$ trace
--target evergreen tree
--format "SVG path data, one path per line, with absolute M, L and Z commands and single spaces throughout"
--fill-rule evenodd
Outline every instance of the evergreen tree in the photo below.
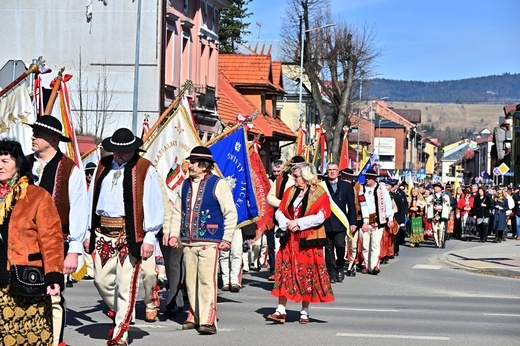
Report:
M 232 0 L 232 5 L 228 8 L 223 9 L 220 13 L 219 31 L 220 51 L 222 53 L 236 53 L 240 44 L 244 44 L 247 42 L 241 37 L 252 33 L 247 30 L 250 24 L 249 22 L 243 22 L 246 18 L 250 17 L 252 13 L 248 12 L 247 5 L 253 0 Z

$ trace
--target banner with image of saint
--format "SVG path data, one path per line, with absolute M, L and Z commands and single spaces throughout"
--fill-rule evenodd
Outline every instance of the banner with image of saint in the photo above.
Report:
M 237 129 L 224 134 L 216 141 L 208 145 L 217 166 L 223 177 L 231 187 L 238 216 L 237 228 L 257 220 L 259 216 L 259 209 L 255 194 L 251 169 L 248 153 L 248 149 L 245 131 L 243 126 L 237 127 Z
M 147 151 L 141 155 L 150 160 L 157 170 L 161 178 L 164 182 L 170 203 L 173 205 L 177 195 L 177 191 L 180 187 L 182 183 L 188 176 L 188 166 L 184 159 L 188 157 L 193 147 L 202 145 L 198 136 L 191 122 L 191 117 L 188 112 L 181 103 L 176 110 L 160 128 L 144 143 L 143 149 Z

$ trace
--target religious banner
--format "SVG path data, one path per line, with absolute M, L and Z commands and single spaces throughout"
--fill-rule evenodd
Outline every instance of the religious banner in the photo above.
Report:
M 217 140 L 208 145 L 218 168 L 231 187 L 238 216 L 238 227 L 249 224 L 257 220 L 259 215 L 258 203 L 256 199 L 253 183 L 253 179 L 249 159 L 245 130 L 243 126 L 238 126 L 235 130 L 229 131 L 223 135 Z
M 188 164 L 184 159 L 189 156 L 192 149 L 196 146 L 202 145 L 198 136 L 191 122 L 191 117 L 184 106 L 181 103 L 176 110 L 161 127 L 156 130 L 143 145 L 143 149 L 147 151 L 141 155 L 150 160 L 157 170 L 166 187 L 167 194 L 171 204 L 174 204 L 177 192 L 183 182 L 188 176 Z
M 32 103 L 26 83 L 21 83 L 6 94 L 0 98 L 0 138 L 14 139 L 20 142 L 24 153 L 28 154 L 32 152 L 32 142 L 31 138 L 32 134 L 32 128 L 25 124 L 33 124 L 36 119 Z
M 253 146 L 250 147 L 249 154 L 254 190 L 256 194 L 256 198 L 258 203 L 259 213 L 260 218 L 256 221 L 257 227 L 256 234 L 256 238 L 258 238 L 264 233 L 274 227 L 273 217 L 274 219 L 274 208 L 267 203 L 267 196 L 270 190 L 271 184 L 261 160 L 260 156 Z

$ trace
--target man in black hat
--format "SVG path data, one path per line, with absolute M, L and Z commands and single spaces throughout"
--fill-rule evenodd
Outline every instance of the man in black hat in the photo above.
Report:
M 109 317 L 113 318 L 114 326 L 109 333 L 109 345 L 127 345 L 129 324 L 132 318 L 139 283 L 138 280 L 141 267 L 149 263 L 155 268 L 155 259 L 154 252 L 156 235 L 163 225 L 164 211 L 162 195 L 157 172 L 150 161 L 139 155 L 140 147 L 143 143 L 141 139 L 134 136 L 130 129 L 122 128 L 115 131 L 112 137 L 105 138 L 102 143 L 103 148 L 114 154 L 101 159 L 92 186 L 91 234 L 84 244 L 89 253 L 96 251 L 94 281 L 97 289 L 109 309 Z M 156 312 L 156 308 L 147 301 L 150 297 L 145 296 L 146 311 Z
M 365 172 L 366 182 L 360 186 L 357 203 L 362 215 L 363 223 L 361 229 L 361 235 L 363 250 L 364 264 L 363 273 L 376 275 L 380 272 L 379 265 L 380 246 L 385 226 L 393 228 L 393 222 L 394 212 L 392 208 L 392 201 L 388 191 L 380 184 L 376 180 L 378 175 L 373 169 L 369 169 Z
M 61 220 L 64 239 L 65 255 L 63 272 L 67 275 L 67 287 L 72 287 L 72 282 L 68 276 L 78 268 L 78 256 L 83 253 L 82 244 L 86 235 L 88 219 L 88 211 L 87 206 L 88 200 L 86 187 L 84 180 L 83 173 L 73 160 L 63 154 L 59 148 L 59 142 L 71 142 L 70 138 L 64 136 L 61 122 L 56 118 L 50 115 L 45 115 L 37 119 L 35 123 L 27 124 L 33 128 L 32 143 L 33 154 L 28 155 L 28 159 L 32 167 L 32 172 L 37 178 L 36 184 L 45 189 L 51 194 L 58 210 Z M 53 323 L 53 333 L 54 345 L 64 345 L 63 338 L 63 332 L 65 324 L 65 300 L 62 295 L 52 297 Z
M 91 162 L 88 162 L 84 170 L 86 179 L 87 187 L 87 189 L 90 188 L 91 183 L 94 172 L 97 166 L 95 163 Z
M 446 228 L 451 209 L 451 203 L 449 195 L 444 193 L 442 184 L 438 182 L 433 184 L 434 193 L 426 198 L 426 218 L 432 223 L 432 227 L 436 248 L 444 248 L 445 244 Z
M 179 247 L 179 239 L 183 246 L 183 259 L 186 270 L 186 286 L 190 307 L 186 321 L 182 325 L 182 330 L 197 329 L 200 334 L 215 334 L 217 330 L 217 263 L 219 250 L 229 251 L 237 223 L 238 217 L 231 189 L 227 182 L 212 173 L 215 161 L 209 148 L 198 146 L 193 148 L 188 158 L 189 162 L 189 178 L 185 180 L 179 190 L 178 203 L 175 203 L 171 222 L 170 234 L 165 234 L 163 244 L 167 241 L 174 248 Z

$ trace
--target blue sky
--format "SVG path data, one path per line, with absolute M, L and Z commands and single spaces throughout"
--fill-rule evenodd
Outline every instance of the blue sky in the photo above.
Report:
M 337 20 L 361 27 L 365 24 L 373 28 L 376 34 L 375 43 L 382 53 L 378 60 L 375 70 L 380 78 L 422 81 L 433 81 L 452 80 L 508 73 L 520 73 L 520 0 L 330 0 L 332 12 Z M 280 41 L 280 27 L 287 5 L 287 0 L 253 0 L 248 7 L 253 14 L 248 20 L 251 24 L 248 29 L 253 33 L 246 38 L 253 46 L 258 40 L 260 45 L 264 42 Z

